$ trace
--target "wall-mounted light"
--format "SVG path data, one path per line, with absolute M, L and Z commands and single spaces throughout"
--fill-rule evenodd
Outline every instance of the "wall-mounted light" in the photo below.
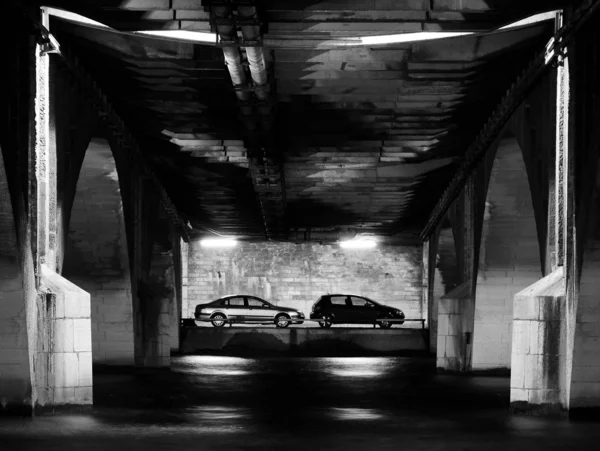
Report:
M 237 240 L 230 238 L 207 238 L 201 240 L 200 243 L 202 247 L 213 248 L 229 248 L 237 246 Z
M 367 238 L 357 238 L 340 242 L 340 247 L 347 249 L 368 249 L 373 248 L 377 246 L 377 242 L 375 240 Z

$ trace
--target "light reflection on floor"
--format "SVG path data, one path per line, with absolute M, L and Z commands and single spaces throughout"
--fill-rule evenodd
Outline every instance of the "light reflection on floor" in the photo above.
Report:
M 509 380 L 505 378 L 471 378 L 436 374 L 434 359 L 393 357 L 292 358 L 247 358 L 216 356 L 191 356 L 173 359 L 172 371 L 99 373 L 94 375 L 96 407 L 90 412 L 37 417 L 33 419 L 0 419 L 0 451 L 83 451 L 217 450 L 344 450 L 458 450 L 497 451 L 507 449 L 517 451 L 578 449 L 595 451 L 600 440 L 600 430 L 595 423 L 578 423 L 561 420 L 515 416 L 508 413 Z

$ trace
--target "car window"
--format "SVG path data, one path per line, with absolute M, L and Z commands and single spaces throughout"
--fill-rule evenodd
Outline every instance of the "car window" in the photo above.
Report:
M 269 305 L 263 301 L 259 299 L 255 298 L 247 298 L 248 300 L 248 305 L 251 307 L 269 307 Z
M 220 306 L 226 306 L 228 304 L 228 300 L 226 299 L 222 299 L 215 302 L 215 305 Z
M 245 304 L 244 299 L 243 297 L 232 297 L 234 298 L 229 298 L 228 303 L 229 306 L 234 306 L 232 307 L 238 306 L 242 306 L 242 308 Z
M 353 306 L 362 307 L 369 306 L 367 307 L 372 307 L 375 305 L 369 301 L 364 298 L 353 296 L 352 295 L 351 300 Z
M 346 306 L 346 300 L 347 296 L 330 296 L 330 298 L 331 304 L 336 305 Z

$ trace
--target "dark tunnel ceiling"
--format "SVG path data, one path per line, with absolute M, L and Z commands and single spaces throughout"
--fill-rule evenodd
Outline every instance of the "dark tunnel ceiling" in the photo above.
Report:
M 264 50 L 275 100 L 275 125 L 272 138 L 282 158 L 285 181 L 285 222 L 288 228 L 349 229 L 404 241 L 414 239 L 449 181 L 465 151 L 497 103 L 537 49 L 542 49 L 553 31 L 552 21 L 481 35 L 415 43 L 339 48 L 323 42 L 346 36 L 386 34 L 427 30 L 477 31 L 490 30 L 540 11 L 547 11 L 561 2 L 480 0 L 388 1 L 367 0 L 350 2 L 262 1 L 261 17 L 266 26 Z M 143 149 L 181 213 L 198 229 L 208 227 L 225 234 L 248 238 L 264 238 L 263 221 L 249 170 L 246 136 L 233 86 L 220 47 L 139 36 L 73 24 L 56 19 L 50 26 L 61 42 L 73 48 L 140 142 Z M 181 28 L 210 32 L 209 16 L 199 1 L 164 1 L 137 1 L 44 2 L 78 12 L 122 31 Z M 268 46 L 269 39 L 277 39 L 277 48 Z M 155 9 L 137 9 L 152 4 Z

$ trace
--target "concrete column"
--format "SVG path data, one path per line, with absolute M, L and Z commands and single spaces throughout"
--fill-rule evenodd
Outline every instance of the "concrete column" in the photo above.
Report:
M 176 305 L 176 299 L 175 276 L 171 234 L 162 207 L 153 195 L 154 191 L 149 188 L 143 190 L 145 197 L 139 212 L 143 221 L 137 229 L 140 236 L 136 243 L 141 248 L 138 254 L 137 304 L 134 304 L 134 315 L 138 326 L 135 333 L 136 344 L 135 349 L 135 365 L 150 368 L 168 368 L 170 364 L 172 317 L 175 313 Z
M 515 295 L 514 301 L 513 338 L 511 362 L 511 410 L 518 412 L 545 414 L 559 413 L 568 408 L 568 373 L 567 369 L 570 359 L 568 341 L 568 325 L 565 283 L 563 268 L 557 270 Z
M 36 309 L 29 314 L 29 346 L 30 362 L 33 362 L 32 382 L 36 388 L 35 402 L 39 405 L 82 404 L 92 404 L 91 343 L 91 329 L 89 295 L 57 274 L 56 241 L 57 233 L 57 167 L 54 113 L 50 87 L 50 56 L 43 52 L 41 45 L 36 45 L 34 58 L 35 64 L 35 95 L 33 120 L 35 127 L 33 199 L 30 198 L 30 213 L 35 219 L 35 247 L 34 259 L 38 281 L 38 293 Z M 44 13 L 43 22 L 48 27 L 49 20 Z
M 554 253 L 547 256 L 546 265 L 555 271 L 516 295 L 514 302 L 514 314 L 511 389 L 511 409 L 527 413 L 555 414 L 567 412 L 572 406 L 571 401 L 573 394 L 575 403 L 595 404 L 599 390 L 593 380 L 598 371 L 584 359 L 596 360 L 600 346 L 594 347 L 593 327 L 589 329 L 579 321 L 593 317 L 597 295 L 596 289 L 592 288 L 592 299 L 586 295 L 590 292 L 587 278 L 582 280 L 582 292 L 578 293 L 576 246 L 577 239 L 574 226 L 573 143 L 573 118 L 570 113 L 572 103 L 569 58 L 561 56 L 557 70 L 556 146 L 554 180 L 548 185 L 555 188 L 554 203 L 550 202 L 548 218 L 555 221 L 548 234 L 555 239 L 549 247 Z
M 48 405 L 77 404 L 92 404 L 93 397 L 92 388 L 92 347 L 90 327 L 90 295 L 86 292 L 43 265 L 38 312 L 38 344 L 36 356 L 36 367 L 45 366 L 45 370 L 36 372 L 37 403 L 42 406 Z
M 436 365 L 439 370 L 463 372 L 471 371 L 472 351 L 472 343 L 475 318 L 474 314 L 475 302 L 473 288 L 474 260 L 475 256 L 474 239 L 475 199 L 476 194 L 474 177 L 471 176 L 468 181 L 461 195 L 456 202 L 453 215 L 453 227 L 456 242 L 461 243 L 457 247 L 457 267 L 462 277 L 462 283 L 439 299 L 438 312 L 437 360 Z
M 474 300 L 472 294 L 472 282 L 468 280 L 439 299 L 438 308 L 437 358 L 436 363 L 437 370 L 459 372 L 471 371 L 471 354 L 474 319 Z

